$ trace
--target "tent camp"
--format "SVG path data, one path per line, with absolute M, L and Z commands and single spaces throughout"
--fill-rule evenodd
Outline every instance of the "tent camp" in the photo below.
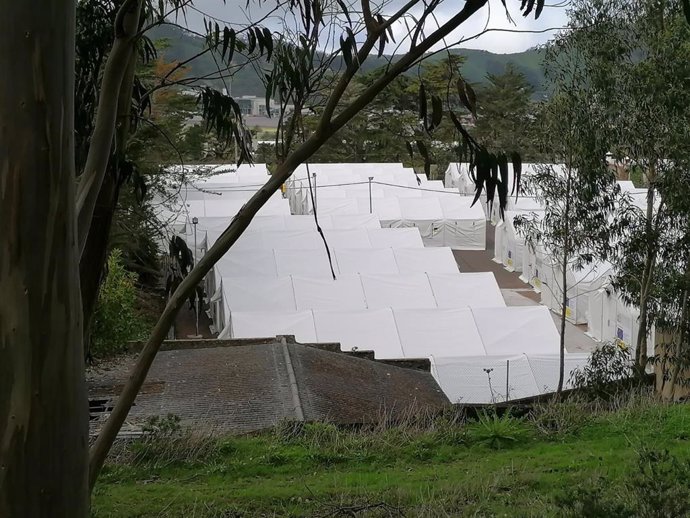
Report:
M 571 266 L 567 269 L 565 293 L 567 297 L 566 318 L 574 324 L 586 324 L 589 319 L 590 310 L 589 299 L 590 295 L 606 284 L 610 276 L 612 267 L 609 263 L 596 262 L 579 269 Z M 541 289 L 541 303 L 559 315 L 562 310 L 562 301 L 564 290 L 562 283 L 562 269 L 554 263 L 551 268 L 550 279 L 547 289 Z M 596 319 L 596 313 L 591 316 Z
M 491 272 L 478 272 L 474 273 L 431 273 L 427 274 L 438 308 L 487 307 L 505 307 L 505 302 L 494 276 Z
M 485 350 L 471 311 L 467 308 L 449 308 L 445 309 L 397 309 L 393 311 L 404 354 L 408 358 L 424 358 L 437 355 L 460 356 L 487 355 Z
M 555 354 L 542 355 L 538 354 L 514 354 L 506 355 L 463 357 L 432 356 L 432 373 L 451 402 L 469 404 L 495 403 L 532 397 L 542 394 L 554 392 L 557 388 L 559 371 L 559 356 Z M 565 354 L 564 389 L 572 388 L 570 381 L 573 370 L 584 367 L 589 357 L 587 354 Z
M 497 223 L 494 230 L 494 261 L 502 265 L 509 271 L 523 272 L 523 261 L 525 254 L 525 240 L 524 236 L 520 235 L 515 224 L 515 218 L 522 216 L 527 218 L 539 220 L 543 216 L 543 212 L 531 211 L 506 211 L 504 220 Z

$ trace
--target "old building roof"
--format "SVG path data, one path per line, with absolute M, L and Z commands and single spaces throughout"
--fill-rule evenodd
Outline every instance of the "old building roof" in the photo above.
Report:
M 283 420 L 314 421 L 325 420 L 341 424 L 357 424 L 375 422 L 385 415 L 392 419 L 409 412 L 411 408 L 436 410 L 449 402 L 430 373 L 428 360 L 379 362 L 369 352 L 341 353 L 338 344 L 299 344 L 287 336 L 271 340 L 209 340 L 168 342 L 158 354 L 150 370 L 147 380 L 130 413 L 128 423 L 134 429 L 151 416 L 178 414 L 183 425 L 203 428 L 220 433 L 246 433 L 271 427 Z M 109 369 L 91 373 L 88 380 L 94 430 L 111 407 L 125 382 L 135 358 L 130 357 L 114 365 Z

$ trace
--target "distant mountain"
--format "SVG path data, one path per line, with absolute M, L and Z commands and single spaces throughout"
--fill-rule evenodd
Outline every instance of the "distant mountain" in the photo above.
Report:
M 542 85 L 544 77 L 541 67 L 543 52 L 534 48 L 521 53 L 505 54 L 497 54 L 482 50 L 460 49 L 452 49 L 451 53 L 464 56 L 466 60 L 462 70 L 464 78 L 471 82 L 480 84 L 486 82 L 486 75 L 503 73 L 507 64 L 511 63 L 523 73 L 535 90 L 535 96 L 540 96 L 544 90 Z M 160 52 L 166 61 L 183 61 L 193 56 L 203 49 L 204 40 L 177 27 L 166 25 L 153 28 L 149 34 L 152 40 L 166 40 L 166 45 Z M 264 95 L 263 86 L 254 68 L 248 66 L 234 74 L 231 87 L 233 95 Z M 212 57 L 207 54 L 190 62 L 189 67 L 189 75 L 199 77 L 213 74 L 218 68 Z M 363 68 L 364 73 L 380 67 L 389 59 L 385 56 L 380 58 L 372 56 Z M 213 80 L 204 81 L 220 89 L 224 86 L 223 81 Z M 431 61 L 443 60 L 444 52 L 427 58 Z

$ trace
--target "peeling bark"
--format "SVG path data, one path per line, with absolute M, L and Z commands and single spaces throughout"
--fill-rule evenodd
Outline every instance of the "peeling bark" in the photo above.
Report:
M 0 217 L 5 229 L 0 235 L 0 394 L 0 516 L 17 517 L 49 516 L 82 518 L 88 516 L 87 448 L 88 444 L 88 412 L 82 352 L 82 329 L 75 220 L 74 162 L 74 82 L 75 2 L 48 0 L 39 6 L 34 2 L 3 1 L 0 22 L 0 60 L 7 65 L 0 81 Z

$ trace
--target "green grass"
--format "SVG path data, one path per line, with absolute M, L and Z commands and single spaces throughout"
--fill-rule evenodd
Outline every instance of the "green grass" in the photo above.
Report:
M 583 418 L 574 432 L 546 433 L 527 420 L 517 420 L 512 424 L 471 423 L 466 425 L 438 422 L 423 429 L 381 429 L 377 433 L 345 431 L 323 424 L 307 425 L 295 436 L 282 432 L 213 441 L 213 447 L 198 449 L 204 454 L 182 461 L 153 456 L 133 457 L 130 450 L 106 466 L 93 495 L 93 515 L 97 517 L 120 516 L 351 516 L 339 508 L 384 503 L 392 508 L 371 507 L 366 516 L 397 516 L 393 508 L 402 510 L 406 516 L 556 516 L 560 512 L 554 501 L 567 490 L 601 476 L 606 477 L 612 488 L 626 480 L 637 468 L 637 452 L 644 447 L 668 451 L 682 460 L 690 459 L 690 407 L 645 405 Z M 497 449 L 495 437 L 509 436 L 510 440 L 499 440 Z

